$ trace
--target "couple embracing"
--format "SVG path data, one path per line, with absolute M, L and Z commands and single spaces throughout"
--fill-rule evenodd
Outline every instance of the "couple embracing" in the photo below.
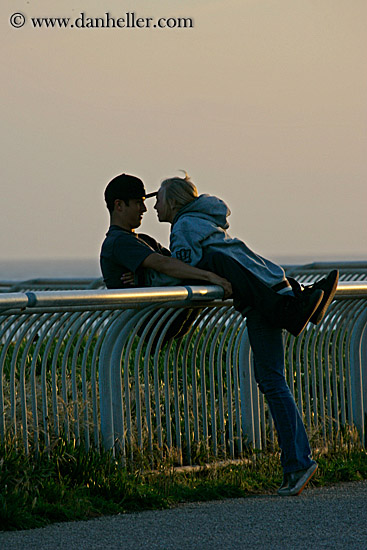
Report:
M 311 451 L 303 422 L 285 378 L 284 363 L 283 329 L 297 337 L 309 322 L 320 323 L 335 293 L 338 281 L 338 271 L 334 270 L 325 278 L 303 289 L 294 279 L 287 278 L 282 267 L 256 254 L 242 241 L 229 235 L 227 219 L 231 212 L 222 200 L 210 195 L 199 195 L 196 187 L 189 177 L 165 179 L 157 192 L 147 194 L 142 181 L 133 175 L 121 174 L 110 181 L 105 190 L 105 201 L 110 214 L 110 227 L 102 246 L 100 258 L 101 270 L 107 288 L 122 288 L 128 286 L 163 286 L 197 282 L 222 286 L 224 290 L 224 298 L 232 297 L 234 306 L 247 320 L 248 334 L 254 358 L 254 375 L 260 390 L 266 397 L 275 425 L 281 450 L 281 460 L 284 476 L 278 495 L 292 496 L 300 493 L 316 471 L 318 465 L 311 457 Z M 146 211 L 145 199 L 156 197 L 155 207 L 159 221 L 171 223 L 170 251 L 150 236 L 136 232 Z

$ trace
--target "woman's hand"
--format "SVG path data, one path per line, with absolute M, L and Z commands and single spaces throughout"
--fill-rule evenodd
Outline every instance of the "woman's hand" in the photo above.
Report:
M 224 294 L 223 299 L 229 298 L 232 294 L 232 288 L 230 283 L 225 279 L 212 272 L 195 267 L 181 261 L 176 258 L 168 257 L 156 253 L 152 253 L 142 262 L 141 266 L 144 268 L 149 268 L 181 280 L 189 279 L 191 284 L 195 284 L 191 281 L 200 281 L 198 284 L 208 283 L 221 286 L 224 290 Z
M 125 288 L 126 287 L 133 287 L 134 285 L 135 280 L 134 279 L 134 273 L 132 272 L 127 272 L 122 274 L 121 278 L 120 278 Z
M 225 279 L 211 272 L 207 272 L 210 274 L 209 277 L 209 282 L 213 284 L 221 286 L 224 290 L 223 300 L 231 297 L 233 292 L 232 289 L 231 283 Z

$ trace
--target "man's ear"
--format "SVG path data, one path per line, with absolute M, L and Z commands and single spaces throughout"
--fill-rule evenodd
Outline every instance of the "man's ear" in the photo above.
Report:
M 115 199 L 114 204 L 114 210 L 117 211 L 121 212 L 122 208 L 122 205 L 126 204 L 120 199 Z

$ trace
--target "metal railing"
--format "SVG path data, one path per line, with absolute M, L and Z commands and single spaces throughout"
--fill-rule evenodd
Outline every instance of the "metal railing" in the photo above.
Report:
M 0 281 L 0 293 L 5 293 L 24 292 L 28 290 L 49 290 L 94 289 L 103 288 L 104 286 L 102 278 L 38 278 L 34 279 L 31 279 L 15 281 L 7 280 Z
M 251 364 L 252 360 L 245 321 L 232 307 L 231 301 L 222 302 L 220 287 L 192 286 L 109 291 L 105 290 L 35 291 L 0 294 L 0 440 L 12 439 L 27 450 L 50 446 L 54 438 L 63 436 L 89 448 L 103 446 L 117 451 L 126 458 L 144 454 L 172 452 L 179 463 L 192 463 L 198 452 L 204 451 L 219 457 L 239 457 L 247 444 L 262 449 L 274 440 L 274 428 L 266 406 L 253 378 Z M 311 434 L 317 434 L 326 443 L 334 441 L 351 425 L 357 428 L 362 444 L 366 444 L 367 386 L 367 281 L 340 281 L 336 297 L 322 323 L 316 327 L 309 325 L 300 337 L 285 336 L 288 382 Z M 183 325 L 183 333 L 176 334 Z

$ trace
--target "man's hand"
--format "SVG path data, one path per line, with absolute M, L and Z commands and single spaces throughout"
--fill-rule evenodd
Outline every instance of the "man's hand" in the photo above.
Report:
M 232 287 L 230 282 L 214 273 L 210 272 L 207 273 L 210 273 L 210 281 L 208 281 L 212 284 L 221 286 L 224 290 L 223 300 L 231 297 L 233 293 Z

